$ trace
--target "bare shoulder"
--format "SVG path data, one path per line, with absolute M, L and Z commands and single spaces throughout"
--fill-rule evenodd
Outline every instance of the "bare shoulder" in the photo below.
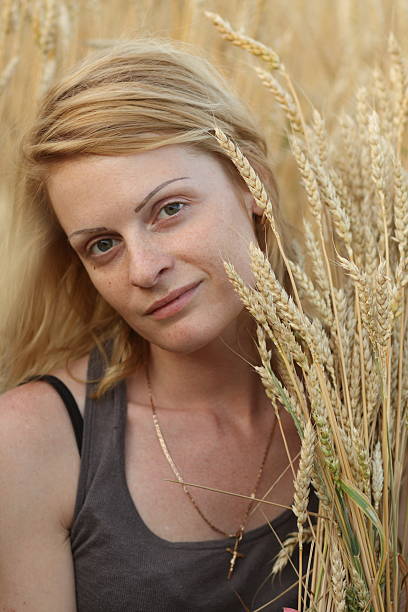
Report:
M 0 608 L 34 610 L 57 609 L 63 612 L 72 612 L 76 611 L 73 561 L 69 539 L 69 530 L 72 523 L 79 475 L 80 459 L 71 423 L 62 400 L 51 386 L 39 380 L 19 386 L 0 396 L 0 518 Z
M 46 489 L 48 494 L 39 500 L 43 502 L 65 529 L 69 530 L 72 523 L 80 465 L 80 459 L 73 429 L 66 409 L 59 395 L 50 385 L 42 381 L 33 381 L 8 391 L 0 396 L 0 474 L 0 495 L 4 485 L 7 488 L 17 481 L 22 484 L 16 493 L 22 497 L 22 502 L 29 496 L 31 486 Z M 72 374 L 62 370 L 51 373 L 60 378 L 73 393 L 82 413 L 85 401 L 85 385 L 72 380 Z M 81 364 L 77 364 L 77 373 L 80 373 Z

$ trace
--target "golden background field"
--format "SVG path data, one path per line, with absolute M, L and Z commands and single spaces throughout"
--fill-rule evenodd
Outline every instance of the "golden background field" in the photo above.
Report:
M 253 69 L 261 61 L 224 40 L 204 14 L 205 10 L 215 12 L 231 23 L 233 28 L 269 45 L 279 53 L 297 88 L 306 117 L 313 104 L 323 115 L 330 130 L 334 130 L 335 120 L 342 108 L 350 107 L 351 97 L 359 86 L 363 85 L 376 65 L 381 65 L 386 51 L 388 34 L 394 32 L 403 50 L 406 46 L 405 35 L 408 30 L 408 5 L 405 1 L 379 0 L 245 0 L 49 0 L 2 0 L 0 7 L 0 104 L 1 130 L 0 183 L 0 223 L 4 227 L 6 210 L 13 199 L 16 161 L 19 139 L 34 112 L 42 89 L 69 66 L 97 46 L 112 44 L 113 40 L 151 35 L 179 39 L 189 42 L 204 50 L 230 80 L 232 85 L 253 110 L 270 145 L 271 160 L 277 176 L 284 210 L 292 221 L 296 221 L 301 203 L 297 175 L 287 147 L 287 122 L 271 95 L 262 85 Z

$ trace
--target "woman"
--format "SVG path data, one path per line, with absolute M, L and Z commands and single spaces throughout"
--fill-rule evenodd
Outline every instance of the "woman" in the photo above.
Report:
M 217 144 L 212 130 L 218 126 L 237 143 L 265 183 L 277 207 L 276 190 L 263 141 L 246 110 L 204 58 L 191 54 L 180 44 L 143 39 L 90 57 L 48 91 L 24 146 L 24 187 L 11 224 L 9 275 L 13 278 L 8 315 L 4 324 L 2 365 L 7 387 L 13 387 L 2 396 L 0 416 L 0 599 L 2 609 L 69 612 L 162 610 L 178 612 L 190 610 L 223 611 L 252 610 L 273 600 L 265 609 L 278 610 L 297 603 L 296 573 L 290 564 L 272 584 L 269 574 L 281 542 L 297 525 L 290 509 L 294 487 L 288 452 L 295 468 L 299 442 L 291 418 L 280 410 L 287 451 L 272 408 L 253 365 L 258 364 L 255 326 L 226 277 L 223 261 L 230 261 L 248 284 L 253 281 L 248 254 L 248 242 L 256 240 L 266 249 L 267 238 L 261 212 L 236 170 Z M 182 481 L 242 494 L 243 498 L 166 481 Z M 283 283 L 284 277 L 275 244 L 271 241 L 269 256 Z M 270 504 L 253 504 L 251 497 L 262 497 L 277 479 Z

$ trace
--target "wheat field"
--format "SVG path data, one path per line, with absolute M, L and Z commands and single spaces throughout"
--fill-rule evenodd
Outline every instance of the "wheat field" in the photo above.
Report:
M 108 45 L 119 39 L 150 35 L 156 35 L 187 41 L 204 50 L 229 79 L 239 95 L 247 102 L 261 125 L 270 147 L 271 162 L 275 168 L 285 210 L 290 220 L 298 219 L 299 200 L 294 162 L 288 152 L 287 125 L 277 103 L 259 87 L 259 79 L 254 70 L 257 59 L 224 41 L 203 11 L 216 12 L 234 28 L 270 46 L 279 53 L 298 90 L 307 114 L 313 106 L 323 113 L 330 128 L 339 109 L 349 102 L 349 95 L 357 84 L 363 84 L 374 66 L 383 62 L 389 32 L 393 31 L 404 49 L 408 22 L 408 7 L 404 1 L 367 0 L 363 3 L 346 0 L 336 2 L 293 0 L 288 4 L 282 0 L 166 0 L 118 0 L 114 3 L 102 0 L 2 0 L 0 7 L 0 113 L 2 132 L 2 154 L 0 160 L 0 213 L 4 219 L 6 203 L 12 201 L 17 143 L 32 115 L 41 92 L 52 79 L 97 46 Z
M 119 0 L 114 4 L 98 0 L 78 1 L 38 0 L 34 2 L 3 1 L 1 8 L 0 110 L 2 121 L 3 153 L 1 157 L 0 227 L 5 227 L 14 195 L 18 143 L 44 89 L 67 67 L 95 47 L 108 46 L 120 39 L 151 35 L 184 40 L 204 50 L 247 103 L 268 142 L 270 158 L 277 179 L 284 216 L 303 233 L 296 260 L 289 260 L 276 229 L 273 208 L 263 185 L 236 145 L 218 129 L 216 139 L 235 165 L 268 220 L 282 254 L 291 283 L 290 296 L 278 282 L 268 260 L 257 246 L 252 244 L 249 255 L 257 284 L 247 288 L 231 265 L 225 264 L 227 275 L 257 324 L 258 349 L 262 365 L 256 367 L 273 405 L 280 401 L 293 417 L 302 441 L 300 466 L 295 478 L 294 512 L 297 517 L 298 533 L 283 544 L 287 552 L 311 538 L 314 552 L 307 568 L 299 564 L 298 609 L 320 612 L 395 612 L 408 609 L 403 593 L 407 590 L 408 518 L 406 494 L 406 450 L 408 434 L 408 345 L 406 329 L 408 317 L 408 176 L 406 171 L 408 102 L 408 65 L 405 58 L 408 5 L 402 1 L 306 1 L 260 0 L 249 2 L 192 0 L 163 2 Z M 312 484 L 320 500 L 317 524 L 310 521 L 306 504 Z M 270 342 L 277 348 L 278 372 L 272 370 Z M 277 574 L 288 558 L 284 555 L 276 559 L 272 572 Z

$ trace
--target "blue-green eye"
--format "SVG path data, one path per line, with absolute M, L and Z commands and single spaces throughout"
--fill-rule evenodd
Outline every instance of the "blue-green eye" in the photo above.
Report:
M 92 255 L 102 255 L 106 253 L 119 243 L 119 239 L 109 238 L 102 238 L 95 242 L 90 246 L 89 251 Z
M 180 202 L 170 202 L 162 207 L 160 210 L 158 214 L 158 218 L 160 218 L 160 214 L 164 211 L 169 216 L 175 216 L 179 211 L 180 213 L 181 207 L 185 207 L 184 203 Z M 167 217 L 163 217 L 161 218 L 165 218 Z

